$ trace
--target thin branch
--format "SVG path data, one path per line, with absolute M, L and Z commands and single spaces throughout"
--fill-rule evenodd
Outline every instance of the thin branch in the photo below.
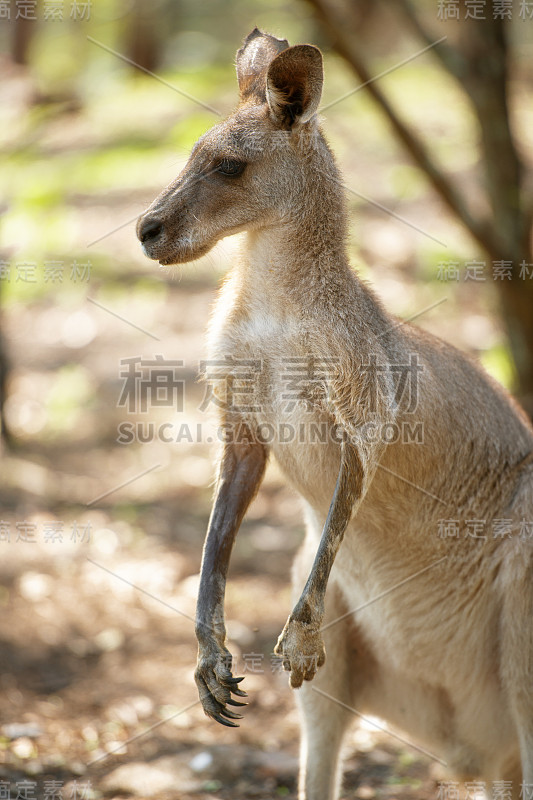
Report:
M 350 34 L 350 26 L 344 21 L 338 19 L 335 10 L 328 5 L 327 0 L 308 0 L 317 12 L 328 31 L 334 47 L 341 56 L 347 61 L 363 83 L 367 84 L 365 88 L 372 96 L 389 120 L 398 137 L 402 142 L 419 168 L 424 172 L 439 195 L 450 209 L 462 222 L 482 248 L 495 258 L 503 258 L 499 244 L 493 233 L 493 223 L 489 220 L 484 220 L 474 217 L 468 208 L 464 199 L 454 186 L 452 182 L 434 162 L 425 145 L 402 119 L 378 86 L 373 82 L 369 69 L 360 55 Z
M 443 43 L 439 48 L 435 50 L 435 54 L 439 59 L 444 68 L 457 80 L 462 81 L 462 77 L 465 73 L 467 66 L 466 62 L 461 52 L 447 44 Z M 422 41 L 428 44 L 432 42 L 433 40 L 430 32 L 426 30 L 420 19 L 420 13 L 413 5 L 410 0 L 396 0 L 395 6 L 400 8 L 409 24 Z
M 482 164 L 485 174 L 487 191 L 497 229 L 496 235 L 501 240 L 500 248 L 507 252 L 507 258 L 512 253 L 517 263 L 528 251 L 528 243 L 531 224 L 531 212 L 521 196 L 524 169 L 511 133 L 508 97 L 508 68 L 509 58 L 504 19 L 489 13 L 484 18 L 473 20 L 464 20 L 460 29 L 460 40 L 453 48 L 443 42 L 435 51 L 445 69 L 457 80 L 469 99 L 480 126 L 480 143 L 483 154 Z M 406 20 L 424 43 L 431 44 L 434 34 L 426 29 L 421 20 L 421 16 L 410 0 L 396 0 L 396 6 L 400 7 Z

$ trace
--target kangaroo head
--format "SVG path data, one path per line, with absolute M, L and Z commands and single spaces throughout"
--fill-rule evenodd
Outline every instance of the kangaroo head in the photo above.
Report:
M 323 79 L 322 56 L 316 47 L 309 45 L 288 46 L 288 42 L 254 29 L 238 52 L 236 62 L 240 101 L 236 111 L 201 137 L 195 145 L 183 171 L 154 201 L 138 220 L 137 233 L 146 255 L 164 265 L 187 262 L 206 254 L 223 236 L 278 224 L 297 210 L 299 196 L 304 193 L 310 170 L 310 155 L 320 137 L 315 115 L 320 101 Z

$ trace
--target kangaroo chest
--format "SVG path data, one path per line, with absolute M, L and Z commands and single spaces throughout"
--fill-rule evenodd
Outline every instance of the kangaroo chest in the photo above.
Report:
M 251 429 L 273 454 L 289 480 L 306 499 L 327 509 L 330 503 L 339 467 L 340 441 L 327 403 L 328 381 L 336 368 L 335 359 L 322 356 L 314 352 L 305 328 L 270 315 L 258 314 L 236 322 L 227 322 L 211 332 L 205 379 L 209 381 L 223 415 L 237 420 L 236 436 L 239 422 Z

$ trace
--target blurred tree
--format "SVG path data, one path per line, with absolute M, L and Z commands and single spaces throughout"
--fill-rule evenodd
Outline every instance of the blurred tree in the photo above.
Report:
M 7 393 L 8 361 L 6 349 L 2 332 L 0 327 L 0 438 L 8 445 L 12 444 L 12 438 L 6 424 L 5 413 L 5 404 Z
M 128 15 L 128 56 L 137 65 L 147 70 L 153 71 L 160 65 L 161 59 L 162 44 L 158 41 L 156 26 L 156 16 L 152 7 L 143 0 L 134 0 Z
M 16 16 L 11 23 L 12 27 L 11 52 L 13 63 L 26 66 L 28 63 L 28 55 L 31 41 L 37 26 L 37 21 L 35 17 L 31 16 L 26 16 L 21 14 Z
M 508 37 L 509 23 L 487 6 L 484 19 L 463 19 L 456 25 L 459 34 L 454 45 L 442 42 L 432 48 L 445 70 L 455 78 L 467 96 L 479 123 L 480 133 L 480 164 L 483 176 L 484 211 L 475 210 L 453 180 L 434 159 L 430 148 L 404 120 L 373 79 L 365 55 L 359 24 L 362 0 L 308 0 L 323 24 L 334 48 L 348 63 L 387 117 L 396 135 L 405 147 L 416 165 L 423 171 L 439 195 L 494 262 L 512 262 L 512 277 L 497 282 L 502 312 L 518 377 L 516 392 L 529 415 L 533 417 L 533 278 L 531 240 L 533 201 L 525 192 L 525 168 L 517 149 L 510 126 L 508 89 L 510 62 Z M 388 12 L 393 6 L 425 44 L 433 44 L 439 37 L 431 34 L 411 0 L 397 0 L 385 3 Z

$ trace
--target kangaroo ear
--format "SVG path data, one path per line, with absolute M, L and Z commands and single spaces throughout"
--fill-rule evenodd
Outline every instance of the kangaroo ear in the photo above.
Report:
M 269 34 L 262 32 L 256 27 L 246 38 L 242 46 L 236 54 L 236 68 L 241 100 L 245 102 L 252 94 L 259 102 L 264 103 L 266 99 L 265 94 L 265 76 L 270 62 L 282 51 L 289 47 L 288 41 L 279 39 Z
M 266 97 L 273 116 L 282 127 L 290 128 L 296 123 L 306 123 L 316 112 L 320 103 L 323 81 L 323 65 L 321 51 L 312 45 L 296 45 L 284 50 L 272 60 L 268 69 L 266 83 Z

